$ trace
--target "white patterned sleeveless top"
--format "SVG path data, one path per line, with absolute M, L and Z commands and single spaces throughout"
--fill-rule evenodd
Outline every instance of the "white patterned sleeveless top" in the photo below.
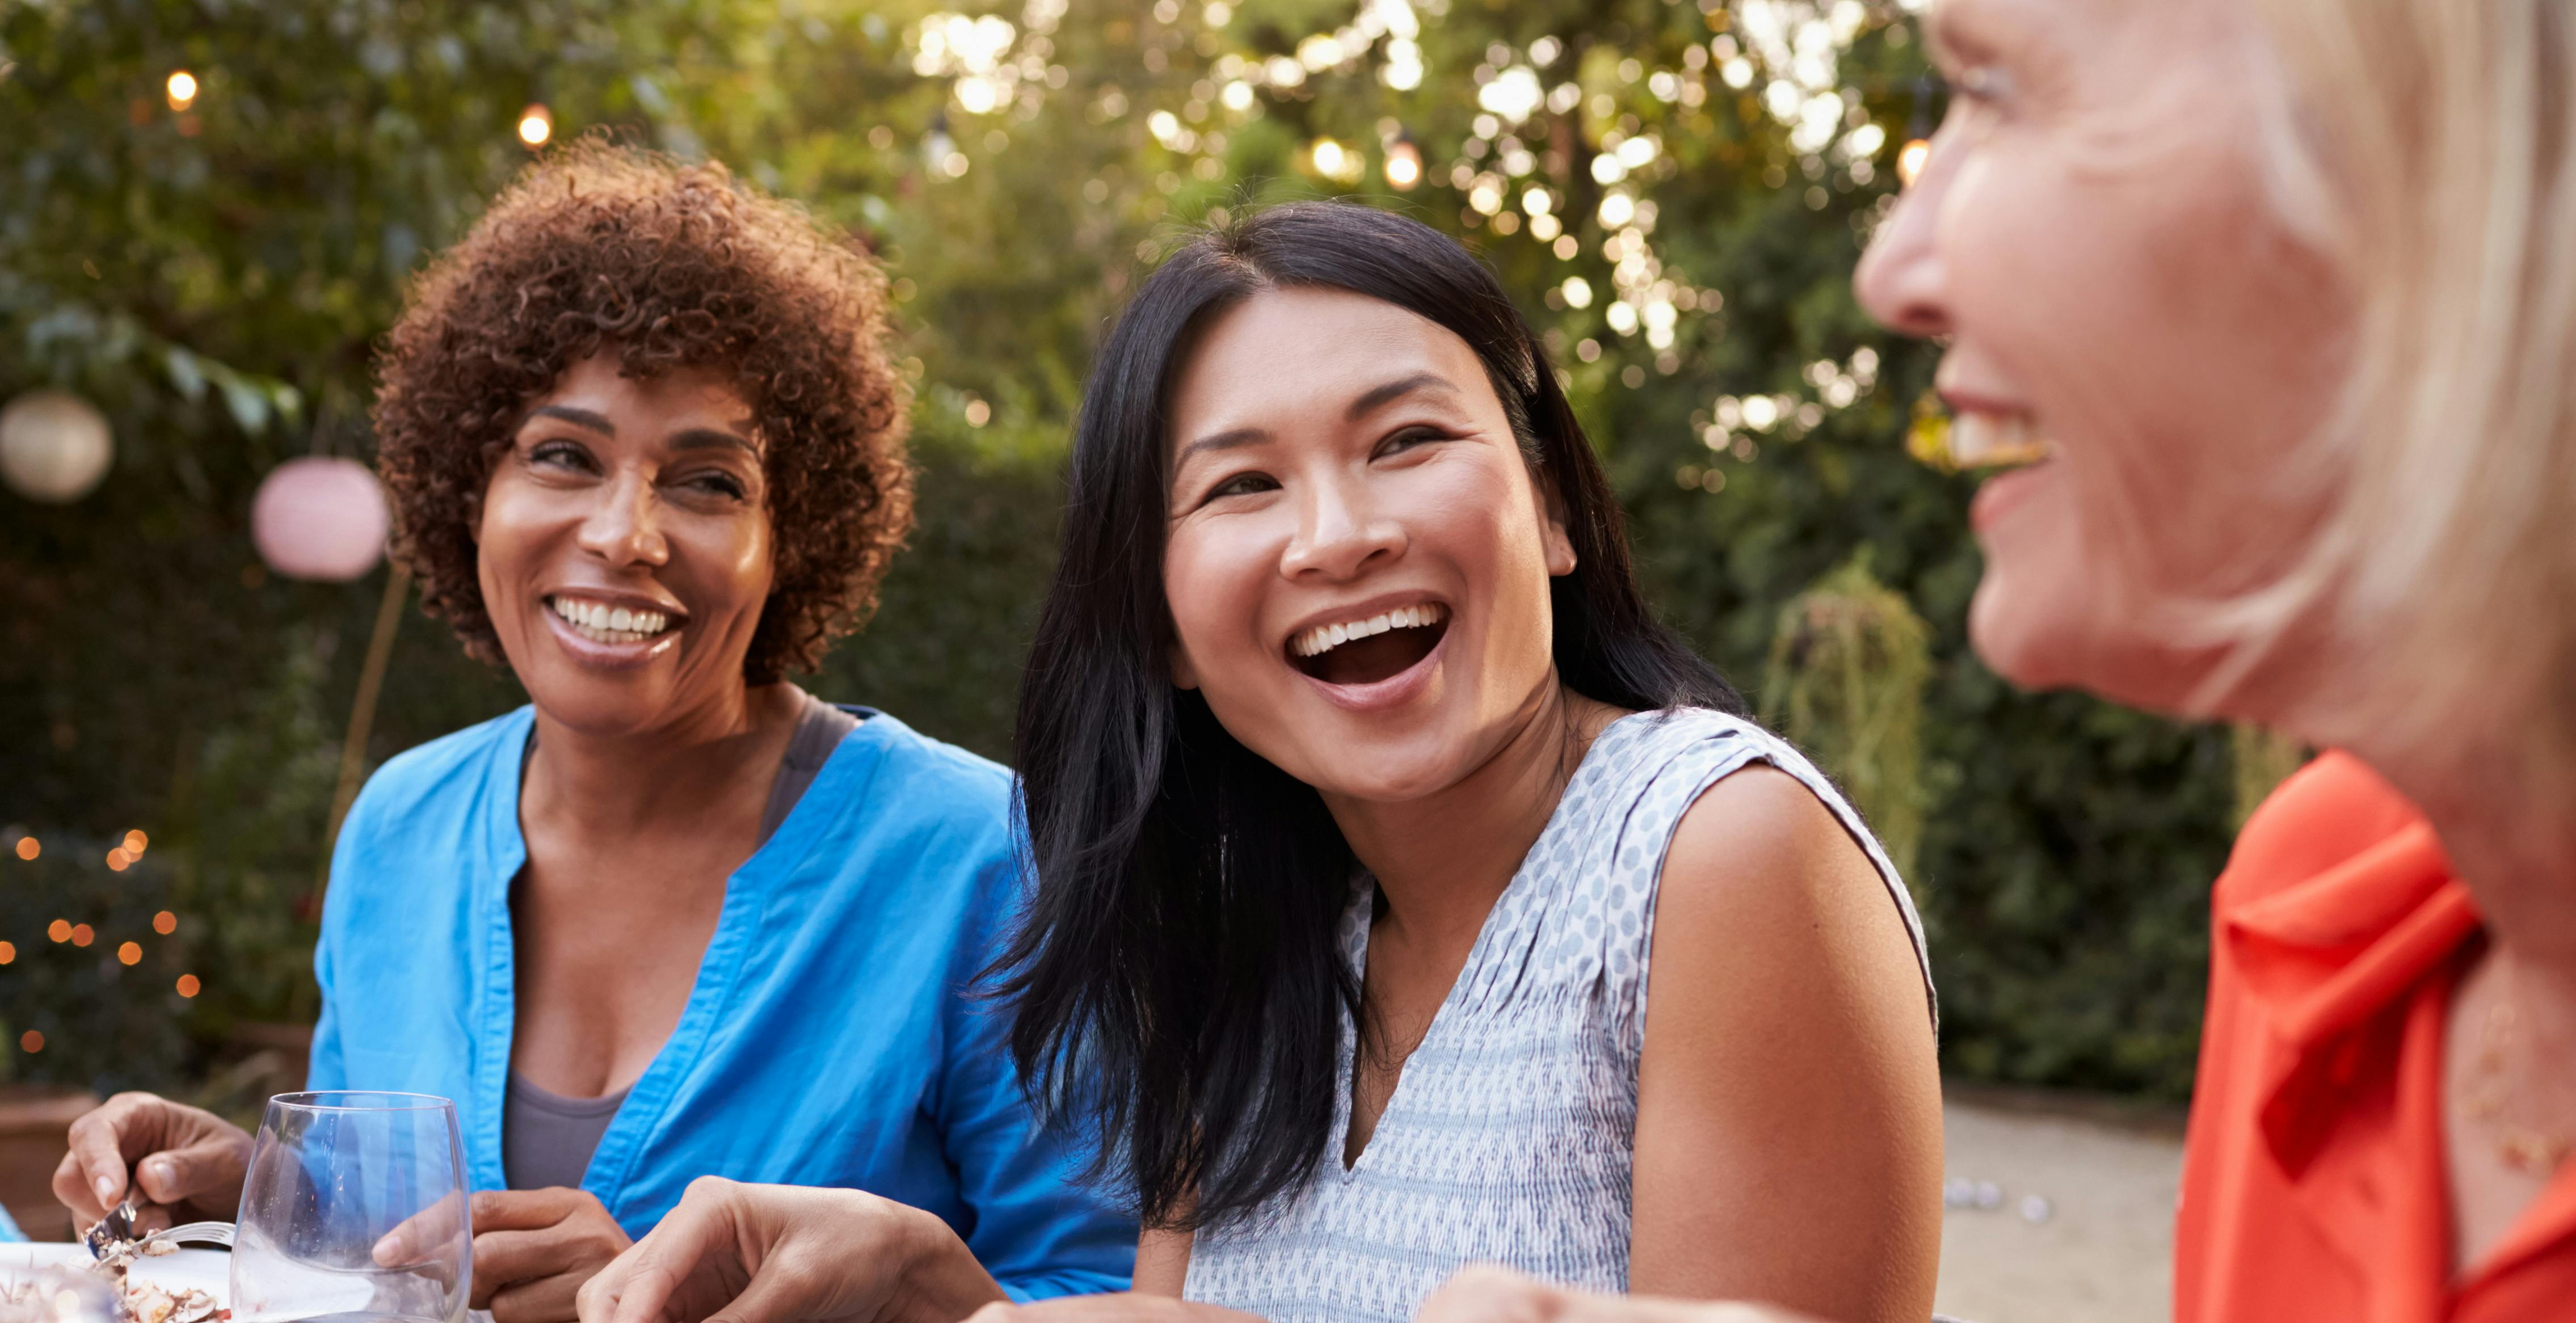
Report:
M 1403 1068 L 1397 1086 L 1355 1167 L 1342 1166 L 1349 1121 L 1353 1027 L 1345 1014 L 1332 1141 L 1315 1178 L 1242 1222 L 1198 1232 L 1189 1259 L 1184 1297 L 1250 1312 L 1274 1323 L 1407 1323 L 1424 1297 L 1467 1263 L 1500 1263 L 1552 1281 L 1599 1291 L 1625 1291 L 1629 1277 L 1632 1156 L 1654 906 L 1664 854 L 1681 816 L 1711 784 L 1753 761 L 1796 776 L 1831 809 L 1875 864 L 1912 937 L 1929 996 L 1930 972 L 1915 908 L 1883 851 L 1833 785 L 1789 745 L 1746 721 L 1705 709 L 1636 713 L 1609 726 L 1585 755 L 1546 826 L 1491 911 L 1454 986 Z M 1363 878 L 1343 922 L 1343 947 L 1354 970 L 1363 969 L 1376 887 Z

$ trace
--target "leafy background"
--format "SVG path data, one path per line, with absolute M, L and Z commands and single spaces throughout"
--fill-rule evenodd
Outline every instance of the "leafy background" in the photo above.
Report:
M 77 390 L 111 415 L 119 454 L 105 487 L 68 508 L 0 496 L 0 822 L 42 843 L 32 862 L 0 852 L 1 1067 L 19 1078 L 112 1087 L 199 1082 L 272 1024 L 310 1019 L 311 907 L 339 748 L 385 573 L 342 587 L 268 577 L 248 542 L 250 494 L 269 467 L 306 452 L 367 457 L 368 358 L 425 254 L 455 237 L 528 154 L 511 132 L 525 105 L 544 102 L 557 125 L 716 158 L 854 232 L 896 276 L 905 364 L 916 381 L 922 522 L 873 622 L 808 683 L 998 758 L 1036 597 L 1050 564 L 1064 441 L 1090 351 L 1141 271 L 1206 217 L 1284 198 L 1351 195 L 1417 216 L 1478 248 L 1540 324 L 1623 497 L 1656 606 L 1749 689 L 1765 687 L 1784 606 L 1857 555 L 1924 628 L 1918 765 L 1860 770 L 1907 785 L 1922 823 L 1913 882 L 1930 930 L 1954 1076 L 2179 1097 L 2188 1091 L 2205 967 L 2205 894 L 2222 861 L 2235 793 L 2230 738 L 2065 694 L 2020 695 L 1975 661 L 1963 630 L 1979 560 L 1963 519 L 1971 482 L 1909 461 L 1901 440 L 1932 371 L 1929 350 L 1874 330 L 1849 293 L 1852 263 L 1893 193 L 1899 149 L 1941 112 L 1908 5 L 1847 0 L 1242 0 L 1040 0 L 951 11 L 925 1 L 0 0 L 0 399 L 43 384 Z M 517 704 L 519 691 L 415 614 L 399 633 L 368 762 Z M 137 826 L 152 842 L 123 872 L 94 861 Z M 64 915 L 97 926 L 88 948 L 44 935 Z M 203 85 L 184 113 L 162 91 L 179 67 Z M 1385 168 L 1410 150 L 1423 164 L 1411 189 Z M 177 997 L 172 970 L 201 975 L 201 995 Z

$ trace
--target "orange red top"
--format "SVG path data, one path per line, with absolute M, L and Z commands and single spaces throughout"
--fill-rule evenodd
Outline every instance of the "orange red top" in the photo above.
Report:
M 2489 1255 L 2455 1275 L 2441 1119 L 2443 1044 L 2449 995 L 2481 932 L 2481 919 L 2426 820 L 2358 759 L 2330 753 L 2291 778 L 2250 820 L 2214 893 L 2211 984 L 2177 1220 L 2176 1317 L 2179 1323 L 2559 1323 L 2576 1320 L 2576 1162 L 2565 1167 Z

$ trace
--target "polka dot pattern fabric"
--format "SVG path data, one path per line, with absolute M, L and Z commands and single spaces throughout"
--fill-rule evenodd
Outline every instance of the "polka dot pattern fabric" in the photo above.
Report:
M 1610 726 L 1585 755 L 1548 824 L 1498 901 L 1357 1163 L 1345 1169 L 1354 1032 L 1345 1018 L 1333 1140 L 1317 1177 L 1252 1218 L 1195 1236 L 1184 1296 L 1249 1312 L 1275 1323 L 1405 1323 L 1430 1291 L 1468 1263 L 1498 1263 L 1587 1290 L 1624 1291 L 1628 1282 L 1632 1152 L 1655 897 L 1665 852 L 1681 816 L 1715 781 L 1752 762 L 1768 763 L 1804 782 L 1867 850 L 1904 918 L 1931 988 L 1919 921 L 1902 883 L 1859 817 L 1828 780 L 1789 745 L 1743 720 L 1713 711 L 1688 709 L 1634 714 Z M 1376 887 L 1364 877 L 1343 920 L 1343 947 L 1354 969 L 1363 969 Z

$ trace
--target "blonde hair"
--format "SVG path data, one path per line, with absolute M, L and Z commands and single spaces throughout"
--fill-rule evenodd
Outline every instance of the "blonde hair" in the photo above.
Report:
M 2304 733 L 2341 742 L 2366 728 L 2413 750 L 2493 736 L 2518 742 L 2478 751 L 2514 754 L 2523 772 L 2576 772 L 2576 87 L 2576 10 L 2557 0 L 2260 0 L 2286 92 L 2266 133 L 2270 172 L 2290 225 L 2341 271 L 2353 305 L 2351 374 L 2333 422 L 2319 437 L 2340 489 L 2335 512 L 2297 570 L 2231 612 L 2241 639 L 2261 645 L 2322 617 L 2338 645 L 2367 655 L 2358 689 L 2318 698 L 2315 711 L 2292 714 Z

